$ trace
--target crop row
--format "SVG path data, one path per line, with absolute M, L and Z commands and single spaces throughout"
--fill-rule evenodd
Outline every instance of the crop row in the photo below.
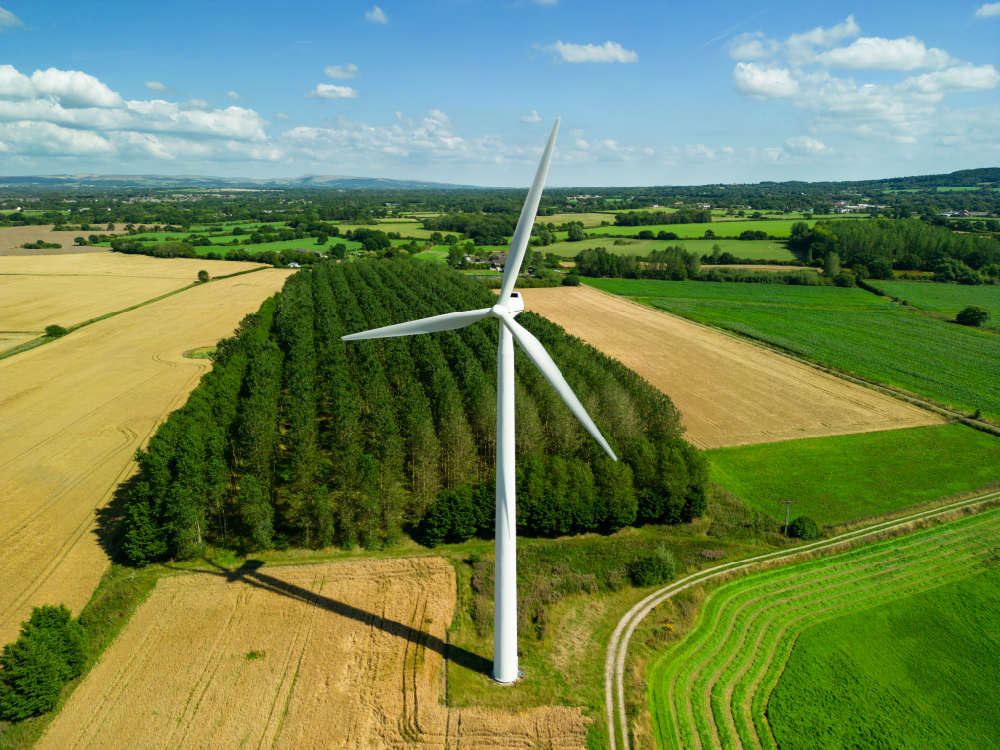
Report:
M 777 748 L 766 716 L 768 701 L 800 633 L 812 625 L 906 597 L 968 576 L 985 568 L 987 551 L 1000 529 L 1000 511 L 993 511 L 897 539 L 866 546 L 844 554 L 737 579 L 719 587 L 707 598 L 695 629 L 651 669 L 650 699 L 659 746 L 666 748 Z

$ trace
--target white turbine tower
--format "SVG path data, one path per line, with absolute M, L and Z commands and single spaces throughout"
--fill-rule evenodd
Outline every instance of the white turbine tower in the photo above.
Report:
M 462 328 L 490 317 L 499 318 L 497 399 L 496 503 L 494 629 L 494 679 L 499 683 L 512 683 L 518 678 L 516 556 L 514 389 L 515 377 L 513 339 L 517 341 L 528 357 L 556 390 L 571 411 L 613 460 L 616 456 L 571 389 L 554 362 L 538 340 L 513 318 L 525 308 L 520 295 L 513 290 L 528 243 L 545 181 L 560 122 L 557 117 L 520 216 L 512 241 L 497 302 L 492 308 L 446 314 L 343 336 L 345 341 L 423 334 Z

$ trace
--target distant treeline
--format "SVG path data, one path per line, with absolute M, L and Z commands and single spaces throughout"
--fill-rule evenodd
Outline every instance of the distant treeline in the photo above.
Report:
M 985 280 L 1000 279 L 1000 242 L 988 235 L 955 233 L 947 228 L 912 219 L 892 220 L 879 219 L 871 221 L 843 221 L 819 222 L 811 229 L 802 221 L 793 225 L 788 247 L 804 260 L 825 258 L 829 252 L 835 252 L 844 268 L 865 267 L 876 278 L 892 278 L 891 270 L 934 272 L 937 280 L 980 283 Z
M 361 545 L 372 548 L 395 541 L 406 527 L 429 544 L 492 531 L 492 512 L 484 510 L 492 496 L 496 430 L 496 325 L 485 322 L 455 332 L 344 343 L 343 334 L 445 312 L 491 306 L 495 297 L 480 284 L 438 264 L 396 259 L 345 263 L 323 262 L 288 278 L 284 290 L 243 320 L 233 336 L 219 342 L 212 368 L 184 406 L 168 418 L 139 457 L 139 474 L 127 502 L 125 552 L 134 563 L 195 555 L 207 544 L 247 550 L 281 546 Z M 636 374 L 537 315 L 522 313 L 518 320 L 541 340 L 622 460 L 613 463 L 589 437 L 536 368 L 518 352 L 516 363 L 519 520 L 522 532 L 541 535 L 593 530 L 605 531 L 640 522 L 673 522 L 701 515 L 705 506 L 706 462 L 682 437 L 679 414 L 669 399 Z
M 450 213 L 435 217 L 429 217 L 423 220 L 425 230 L 461 233 L 480 246 L 506 245 L 513 234 L 519 217 L 519 213 Z
M 710 223 L 712 219 L 710 210 L 682 209 L 675 212 L 655 211 L 631 211 L 627 213 L 620 213 L 615 215 L 615 226 L 647 226 L 673 224 Z
M 786 272 L 754 271 L 747 269 L 702 267 L 702 263 L 744 263 L 748 261 L 735 258 L 728 253 L 716 253 L 711 256 L 690 253 L 682 246 L 669 246 L 644 256 L 614 254 L 601 247 L 584 250 L 575 257 L 577 274 L 588 277 L 601 278 L 652 279 L 681 281 L 689 279 L 698 281 L 721 282 L 741 282 L 804 285 L 827 285 L 834 282 L 819 276 L 814 270 L 790 271 Z M 774 261 L 759 261 L 763 265 L 770 264 Z

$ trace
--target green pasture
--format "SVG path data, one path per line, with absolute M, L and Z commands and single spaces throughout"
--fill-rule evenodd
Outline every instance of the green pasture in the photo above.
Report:
M 719 240 L 639 240 L 625 239 L 628 244 L 614 245 L 615 238 L 602 237 L 586 239 L 576 242 L 560 242 L 547 246 L 534 246 L 531 250 L 539 250 L 545 253 L 551 252 L 564 257 L 574 257 L 584 249 L 598 247 L 603 247 L 610 253 L 618 255 L 647 255 L 654 250 L 661 250 L 669 246 L 683 246 L 690 252 L 696 252 L 700 255 L 712 255 L 714 244 L 719 244 L 722 252 L 728 252 L 739 258 L 774 260 L 795 260 L 794 255 L 781 243 L 765 240 L 761 241 Z
M 542 225 L 546 226 L 551 223 L 558 227 L 559 225 L 573 221 L 582 222 L 585 228 L 598 227 L 602 221 L 614 222 L 614 213 L 600 212 L 589 212 L 587 213 L 559 213 L 548 216 L 537 216 L 535 220 L 535 225 Z M 672 211 L 676 209 L 651 209 L 654 210 L 665 210 Z
M 868 282 L 886 294 L 904 301 L 909 305 L 925 310 L 943 314 L 953 317 L 961 310 L 970 305 L 980 306 L 989 311 L 991 317 L 983 326 L 1000 330 L 1000 286 L 982 285 L 978 286 L 907 281 L 878 281 L 872 280 Z
M 989 419 L 1000 420 L 1000 390 L 992 385 L 1000 382 L 1000 338 L 996 334 L 941 321 L 854 288 L 785 286 L 737 283 L 632 281 L 608 279 L 586 279 L 586 283 L 610 292 L 638 298 L 645 303 L 698 321 L 713 324 L 768 343 L 825 364 L 882 383 L 892 385 L 970 413 L 978 409 Z
M 782 521 L 785 515 L 781 500 L 794 500 L 789 517 L 807 516 L 820 524 L 834 524 L 860 518 L 882 515 L 1000 481 L 1000 438 L 957 424 L 850 435 L 814 438 L 710 450 L 705 453 L 711 464 L 711 478 L 752 507 Z
M 448 252 L 437 250 L 425 250 L 414 255 L 413 257 L 418 259 L 442 263 L 447 263 L 448 256 Z
M 717 586 L 700 605 L 695 625 L 685 637 L 661 647 L 648 672 L 648 699 L 657 747 L 667 750 L 735 746 L 790 750 L 981 748 L 993 746 L 1000 730 L 997 684 L 999 677 L 995 620 L 1000 611 L 996 541 L 1000 528 L 1000 511 L 996 509 L 838 554 L 740 577 Z M 637 641 L 654 639 L 655 629 L 671 623 L 653 614 L 651 624 L 636 630 Z M 664 605 L 665 617 L 679 609 L 676 599 L 689 610 L 699 601 L 685 592 Z
M 385 232 L 399 232 L 404 238 L 429 239 L 433 231 L 424 229 L 422 223 L 415 222 L 401 224 L 395 223 L 381 223 L 378 225 L 365 225 L 337 224 L 341 236 L 344 235 L 348 230 L 353 231 L 360 228 Z M 450 232 L 441 232 L 442 235 L 446 235 Z M 451 233 L 457 237 L 459 233 Z
M 588 230 L 589 233 L 606 234 L 622 234 L 635 235 L 644 230 L 652 230 L 656 235 L 659 231 L 672 232 L 683 238 L 701 238 L 708 229 L 721 236 L 738 236 L 744 231 L 762 231 L 771 236 L 782 237 L 790 237 L 792 225 L 798 222 L 806 222 L 811 228 L 816 220 L 792 219 L 714 221 L 708 224 L 701 223 L 693 224 L 672 224 L 648 226 L 623 227 L 621 226 L 597 227 Z
M 980 191 L 984 188 L 980 187 L 969 186 L 951 187 L 944 187 L 938 186 L 936 189 L 937 192 L 957 192 L 976 191 Z
M 771 697 L 767 715 L 779 747 L 806 750 L 865 747 L 891 747 L 895 750 L 924 750 L 931 748 L 974 750 L 996 746 L 1000 733 L 1000 659 L 996 623 L 1000 615 L 1000 574 L 994 549 L 992 562 L 971 566 L 970 576 L 918 594 L 814 625 L 800 634 L 783 673 Z

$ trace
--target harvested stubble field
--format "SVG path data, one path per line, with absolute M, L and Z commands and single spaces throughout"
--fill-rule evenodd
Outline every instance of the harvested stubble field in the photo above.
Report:
M 649 672 L 649 699 L 659 748 L 799 748 L 900 747 L 897 735 L 883 731 L 890 726 L 902 726 L 925 741 L 918 747 L 954 747 L 954 738 L 980 739 L 962 746 L 981 747 L 996 736 L 984 732 L 1000 709 L 996 691 L 981 691 L 979 680 L 988 678 L 994 670 L 985 655 L 957 648 L 948 653 L 961 661 L 949 665 L 926 656 L 939 650 L 932 637 L 912 645 L 920 651 L 924 676 L 950 670 L 972 677 L 961 684 L 949 680 L 955 691 L 924 714 L 915 713 L 909 706 L 919 703 L 919 678 L 891 685 L 892 700 L 872 710 L 868 725 L 860 725 L 856 716 L 841 716 L 847 724 L 837 727 L 809 725 L 816 736 L 790 734 L 777 724 L 768 703 L 802 633 L 813 626 L 877 607 L 907 606 L 904 600 L 940 586 L 988 573 L 996 564 L 996 539 L 1000 529 L 1000 512 L 996 509 L 902 537 L 864 546 L 843 554 L 740 578 L 715 589 L 705 601 L 694 631 L 666 651 Z M 815 695 L 786 693 L 783 722 L 793 718 L 795 711 L 808 710 Z M 826 696 L 824 715 L 853 682 L 852 674 L 839 676 L 839 689 Z M 959 708 L 966 701 L 987 701 L 983 710 L 970 711 Z M 848 642 L 860 640 L 858 631 L 842 632 Z M 981 723 L 961 725 L 973 713 Z M 931 636 L 932 631 L 920 625 L 917 630 Z
M 165 259 L 103 251 L 89 253 L 35 257 L 0 257 L 0 331 L 41 332 L 47 325 L 55 323 L 69 327 L 108 313 L 128 308 L 192 284 L 200 270 L 206 270 L 211 276 L 232 274 L 263 267 L 259 264 L 187 259 Z
M 447 709 L 440 701 L 446 632 L 454 614 L 456 596 L 454 568 L 439 558 L 261 568 L 251 562 L 239 569 L 164 578 L 82 683 L 36 747 L 42 750 L 192 748 L 394 748 L 585 747 L 587 720 L 577 708 L 547 707 L 516 713 L 476 708 Z M 491 666 L 485 659 L 451 647 L 451 660 L 479 669 Z
M 701 449 L 772 442 L 800 438 L 869 432 L 943 423 L 939 417 L 927 411 L 819 371 L 762 348 L 629 301 L 585 286 L 522 290 L 527 309 L 540 314 L 629 367 L 672 398 L 681 413 L 688 439 Z
M 289 271 L 267 270 L 210 283 L 90 325 L 50 343 L 0 361 L 0 487 L 4 488 L 0 518 L 0 565 L 5 583 L 0 588 L 0 644 L 12 641 L 34 605 L 63 602 L 76 613 L 86 603 L 108 565 L 95 512 L 107 504 L 118 484 L 129 476 L 133 468 L 131 457 L 169 412 L 179 407 L 211 363 L 204 359 L 185 359 L 183 351 L 210 345 L 231 332 L 245 314 L 258 308 L 262 300 L 280 289 Z
M 88 246 L 74 246 L 74 238 L 78 236 L 89 237 L 92 233 L 101 236 L 112 233 L 102 229 L 80 230 L 73 230 L 57 232 L 52 231 L 54 225 L 38 225 L 36 226 L 10 227 L 0 228 L 0 256 L 24 256 L 55 255 L 93 252 Z M 33 243 L 40 239 L 48 243 L 61 244 L 63 248 L 47 249 L 26 249 L 19 247 L 25 243 Z

